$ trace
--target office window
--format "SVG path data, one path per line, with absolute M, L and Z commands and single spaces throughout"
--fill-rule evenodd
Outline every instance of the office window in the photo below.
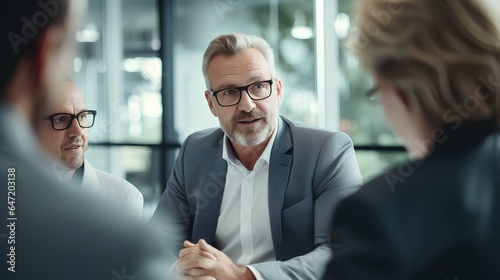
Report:
M 90 138 L 95 142 L 120 142 L 159 143 L 161 139 L 161 119 L 162 115 L 161 98 L 161 70 L 162 64 L 158 56 L 157 52 L 160 47 L 159 36 L 159 25 L 156 1 L 152 0 L 142 1 L 133 0 L 117 1 L 91 0 L 89 4 L 88 18 L 83 29 L 77 34 L 78 46 L 78 52 L 75 61 L 75 81 L 86 95 L 88 106 L 94 106 L 99 112 Z
M 369 178 L 404 158 L 405 153 L 401 151 L 401 143 L 385 122 L 381 107 L 370 103 L 366 98 L 364 93 L 371 85 L 370 79 L 363 71 L 356 60 L 345 48 L 346 36 L 352 26 L 354 2 L 347 0 L 339 0 L 336 7 L 331 1 L 276 1 L 270 0 L 248 1 L 210 1 L 196 0 L 186 1 L 176 0 L 174 8 L 173 18 L 174 34 L 173 47 L 174 57 L 174 118 L 175 128 L 181 142 L 191 132 L 219 125 L 217 119 L 210 113 L 203 94 L 205 86 L 201 70 L 202 55 L 209 42 L 218 35 L 233 32 L 241 32 L 261 36 L 269 42 L 274 50 L 278 76 L 282 78 L 284 86 L 284 98 L 280 107 L 280 113 L 295 120 L 302 121 L 330 129 L 340 130 L 348 133 L 359 150 L 358 157 L 361 171 L 365 178 Z M 337 49 L 324 49 L 325 54 L 319 53 L 317 44 L 334 40 L 333 44 Z M 382 151 L 376 152 L 379 146 L 396 147 L 394 152 Z M 320 88 L 321 74 L 328 84 L 327 88 Z M 325 25 L 321 32 L 315 28 L 321 24 Z M 321 63 L 325 63 L 325 68 L 319 68 Z M 322 93 L 328 97 L 321 99 Z M 331 20 L 331 14 L 337 15 Z
M 401 148 L 402 142 L 391 130 L 384 118 L 381 105 L 371 103 L 366 97 L 365 92 L 374 85 L 369 76 L 365 73 L 355 57 L 346 48 L 348 37 L 348 32 L 354 24 L 356 1 L 338 0 L 338 11 L 333 30 L 339 42 L 339 55 L 338 60 L 339 70 L 337 74 L 338 92 L 340 108 L 340 120 L 339 129 L 349 134 L 357 149 L 357 156 L 361 171 L 365 181 L 394 165 L 409 158 Z M 394 151 L 387 151 L 387 147 L 394 148 Z
M 156 0 L 126 0 L 120 1 L 98 0 L 90 0 L 86 21 L 77 35 L 77 53 L 74 63 L 74 81 L 86 96 L 87 106 L 98 111 L 95 125 L 89 131 L 90 146 L 85 156 L 95 167 L 110 172 L 131 182 L 142 192 L 145 199 L 145 217 L 150 216 L 157 203 L 162 190 L 160 179 L 162 173 L 158 169 L 162 167 L 160 144 L 162 140 L 162 121 L 163 113 L 161 89 L 162 63 L 158 54 L 161 44 L 159 37 L 159 12 Z
M 276 1 L 271 0 L 243 1 L 234 1 L 220 0 L 216 1 L 194 0 L 187 1 L 181 0 L 175 0 L 173 13 L 174 39 L 173 43 L 174 57 L 174 72 L 175 128 L 181 141 L 191 133 L 203 129 L 218 126 L 218 120 L 211 114 L 204 96 L 206 88 L 201 69 L 203 53 L 211 40 L 220 35 L 228 33 L 241 32 L 261 36 L 269 42 L 275 53 L 277 76 L 282 79 L 284 86 L 284 95 L 280 108 L 280 113 L 294 119 L 316 124 L 318 123 L 318 102 L 316 90 L 314 23 L 314 0 L 298 0 Z

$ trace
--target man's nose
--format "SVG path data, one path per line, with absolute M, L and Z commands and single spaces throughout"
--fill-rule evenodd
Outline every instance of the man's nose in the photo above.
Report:
M 70 126 L 67 130 L 67 133 L 68 137 L 73 137 L 82 135 L 83 131 L 83 128 L 81 128 L 76 118 L 74 119 L 73 119 Z
M 253 110 L 256 106 L 255 102 L 251 99 L 247 91 L 243 90 L 241 92 L 241 99 L 239 104 L 238 105 L 238 109 L 242 111 L 249 112 Z

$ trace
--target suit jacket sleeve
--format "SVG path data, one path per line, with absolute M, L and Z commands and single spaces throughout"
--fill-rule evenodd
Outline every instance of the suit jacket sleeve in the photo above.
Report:
M 159 227 L 165 232 L 165 242 L 170 251 L 170 257 L 167 265 L 173 268 L 178 258 L 178 253 L 183 247 L 183 241 L 188 239 L 191 235 L 192 214 L 184 187 L 185 183 L 184 170 L 184 156 L 189 137 L 188 137 L 181 149 L 177 158 L 170 178 L 167 184 L 166 188 L 152 217 L 150 223 Z
M 284 261 L 267 262 L 251 265 L 255 268 L 262 274 L 265 279 L 320 279 L 324 272 L 328 263 L 332 256 L 331 230 L 333 214 L 338 204 L 342 199 L 358 190 L 362 183 L 362 178 L 360 174 L 352 143 L 349 137 L 343 133 L 334 133 L 327 137 L 322 143 L 314 172 L 312 183 L 314 198 L 314 237 L 316 249 L 306 254 Z M 297 152 L 307 153 L 311 147 L 296 147 L 295 145 L 294 149 L 302 149 Z M 285 246 L 293 246 L 293 244 L 285 244 Z M 302 240 L 296 240 L 297 244 Z

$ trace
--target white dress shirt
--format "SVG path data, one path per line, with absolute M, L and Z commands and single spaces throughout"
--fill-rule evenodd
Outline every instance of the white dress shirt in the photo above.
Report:
M 278 129 L 276 127 L 268 144 L 251 172 L 237 158 L 226 135 L 223 144 L 223 157 L 228 163 L 225 185 L 217 227 L 215 234 L 215 245 L 238 265 L 247 265 L 258 279 L 263 279 L 259 272 L 248 264 L 277 260 L 276 259 L 272 237 L 269 213 L 268 186 L 270 155 Z

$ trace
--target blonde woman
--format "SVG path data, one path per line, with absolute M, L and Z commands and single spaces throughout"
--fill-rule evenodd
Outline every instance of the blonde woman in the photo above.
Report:
M 334 256 L 323 279 L 500 279 L 500 133 L 499 129 L 500 109 L 500 38 L 498 30 L 486 15 L 485 8 L 473 0 L 362 0 L 359 7 L 357 27 L 350 46 L 377 85 L 369 92 L 369 99 L 379 99 L 387 120 L 404 144 L 413 159 L 379 176 L 340 204 L 335 216 L 333 228 Z

